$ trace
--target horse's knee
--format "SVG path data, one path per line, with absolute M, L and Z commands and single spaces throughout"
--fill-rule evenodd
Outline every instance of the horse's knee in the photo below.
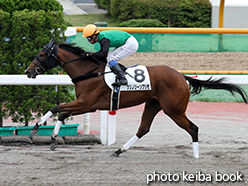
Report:
M 59 105 L 58 105 L 54 107 L 49 110 L 53 113 L 56 113 L 60 111 L 58 111 Z
M 71 115 L 68 113 L 61 113 L 58 119 L 59 121 L 63 121 L 68 117 Z

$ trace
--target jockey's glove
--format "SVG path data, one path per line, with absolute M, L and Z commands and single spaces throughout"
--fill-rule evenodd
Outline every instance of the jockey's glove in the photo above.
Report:
M 82 52 L 84 53 L 80 54 L 80 57 L 84 59 L 85 58 L 93 56 L 92 55 L 92 53 L 88 52 Z

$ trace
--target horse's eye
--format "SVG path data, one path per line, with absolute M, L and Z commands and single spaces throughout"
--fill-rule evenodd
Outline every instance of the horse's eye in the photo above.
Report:
M 44 54 L 40 54 L 40 57 L 44 57 L 45 55 Z

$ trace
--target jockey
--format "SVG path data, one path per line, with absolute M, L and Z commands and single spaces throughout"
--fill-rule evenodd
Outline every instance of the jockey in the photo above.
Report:
M 93 24 L 89 24 L 84 28 L 82 37 L 86 37 L 89 43 L 94 44 L 99 41 L 101 47 L 100 51 L 93 53 L 89 52 L 85 52 L 80 55 L 83 58 L 90 57 L 92 56 L 100 60 L 106 61 L 106 59 L 112 70 L 120 79 L 118 82 L 111 84 L 115 86 L 127 85 L 127 80 L 125 76 L 125 74 L 117 62 L 118 61 L 134 53 L 138 50 L 139 45 L 137 41 L 132 35 L 128 33 L 123 31 L 115 30 L 100 31 L 97 26 Z M 109 47 L 116 47 L 111 51 L 109 53 Z

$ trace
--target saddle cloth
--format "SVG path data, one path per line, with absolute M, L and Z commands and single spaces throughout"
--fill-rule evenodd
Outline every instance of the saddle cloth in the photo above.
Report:
M 151 88 L 150 77 L 146 67 L 138 65 L 138 66 L 128 68 L 126 71 L 128 73 L 133 77 L 131 77 L 127 74 L 125 77 L 127 78 L 128 84 L 129 85 L 123 85 L 120 87 L 120 91 L 140 91 L 151 90 Z M 105 82 L 111 90 L 112 89 L 113 89 L 112 83 L 114 83 L 116 78 L 116 75 L 113 73 L 106 73 L 104 76 Z M 107 72 L 111 71 L 110 67 L 107 64 L 104 71 Z

